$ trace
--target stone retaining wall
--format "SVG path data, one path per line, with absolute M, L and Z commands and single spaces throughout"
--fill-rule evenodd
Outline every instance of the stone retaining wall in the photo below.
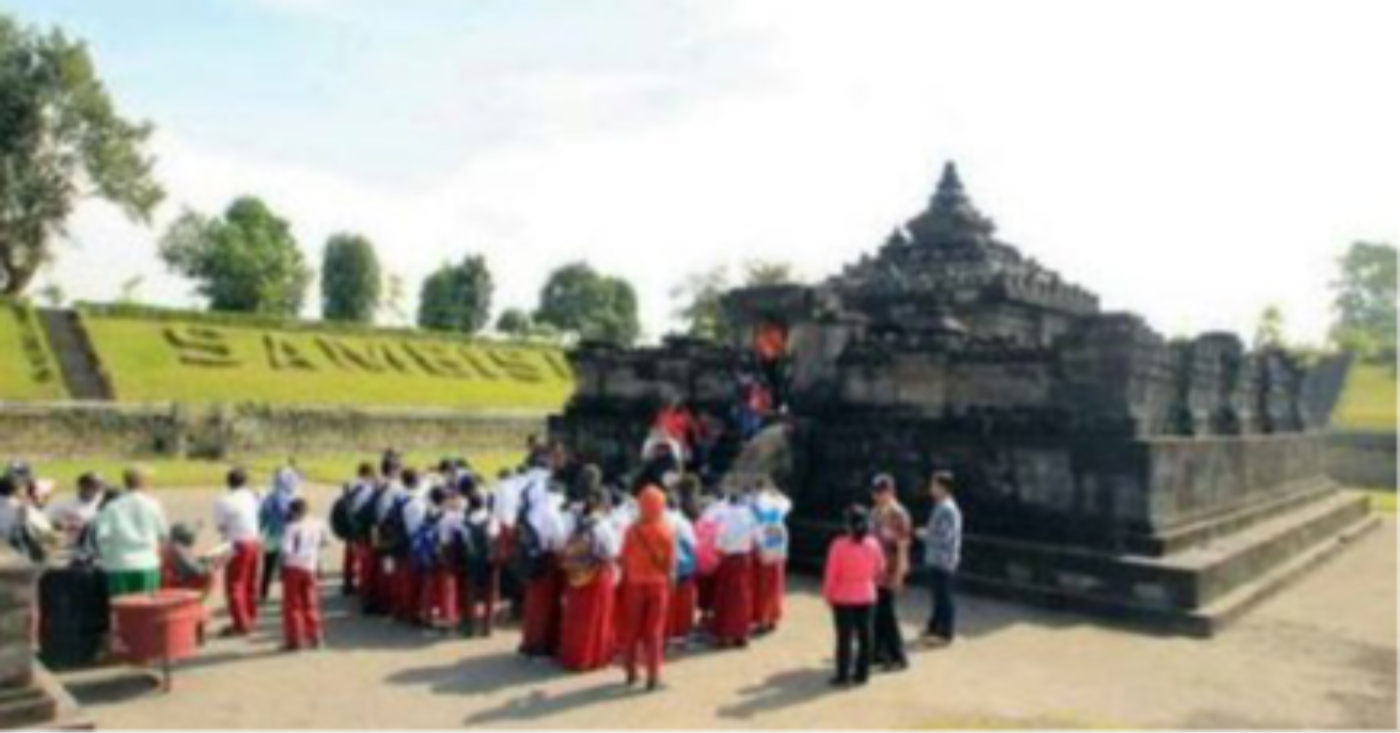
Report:
M 1345 485 L 1367 488 L 1397 489 L 1397 435 L 1392 432 L 1351 432 L 1337 431 L 1328 436 L 1327 472 L 1337 481 Z
M 521 448 L 528 434 L 544 432 L 546 415 L 538 413 L 403 409 L 221 405 L 201 410 L 173 404 L 48 403 L 44 404 L 0 404 L 0 456 L 22 456 L 30 459 L 84 457 L 192 456 L 206 458 L 266 454 L 306 455 L 346 452 L 371 452 L 393 447 L 403 450 L 451 448 L 468 452 Z

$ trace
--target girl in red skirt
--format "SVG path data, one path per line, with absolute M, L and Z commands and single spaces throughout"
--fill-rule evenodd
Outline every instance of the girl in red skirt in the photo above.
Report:
M 655 690 L 659 684 L 666 635 L 668 594 L 676 567 L 676 537 L 665 515 L 665 498 L 658 488 L 649 485 L 638 497 L 640 517 L 628 530 L 622 551 L 623 593 L 622 653 L 629 687 L 637 682 L 639 657 L 645 662 L 647 673 L 647 690 Z
M 775 630 L 782 616 L 785 591 L 785 571 L 789 546 L 786 518 L 791 509 L 791 501 L 770 482 L 766 482 L 753 501 L 753 510 L 757 521 L 756 550 L 754 566 L 754 590 L 753 623 L 758 634 L 766 634 Z
M 691 521 L 673 495 L 668 503 L 672 505 L 666 513 L 667 522 L 673 534 L 676 548 L 676 570 L 671 590 L 666 635 L 668 639 L 686 643 L 693 633 L 698 599 L 696 541 L 695 531 Z
M 585 498 L 561 555 L 561 565 L 565 582 L 562 613 L 568 621 L 563 628 L 559 646 L 558 660 L 565 669 L 576 671 L 590 671 L 607 666 L 613 658 L 615 647 L 614 633 L 616 572 L 614 562 L 617 556 L 618 541 L 606 516 L 606 500 L 601 491 L 595 491 Z
M 546 469 L 536 467 L 523 477 L 525 488 L 521 499 L 520 516 L 512 542 L 512 560 L 518 575 L 525 581 L 523 632 L 520 652 L 528 657 L 552 656 L 559 647 L 563 585 L 559 556 L 565 534 L 559 496 L 549 491 L 550 472 Z
M 722 648 L 747 646 L 753 615 L 753 556 L 756 522 L 752 509 L 739 493 L 733 491 L 715 511 L 715 518 L 718 523 L 717 548 L 720 558 L 714 589 L 714 613 L 712 631 L 718 646 Z

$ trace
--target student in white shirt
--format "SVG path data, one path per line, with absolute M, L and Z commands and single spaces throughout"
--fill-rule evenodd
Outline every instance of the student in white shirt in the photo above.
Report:
M 229 472 L 227 478 L 228 491 L 216 501 L 214 508 L 214 521 L 216 529 L 231 549 L 230 559 L 225 569 L 225 590 L 232 625 L 221 633 L 225 636 L 241 636 L 250 634 L 255 627 L 257 612 L 258 569 L 261 553 L 259 522 L 260 498 L 250 485 L 247 471 L 239 466 Z
M 319 519 L 310 515 L 307 502 L 304 498 L 295 498 L 289 506 L 288 523 L 282 538 L 281 554 L 282 564 L 284 649 L 290 651 L 306 648 L 320 648 L 323 643 L 323 629 L 317 580 L 322 550 L 329 545 L 329 528 Z

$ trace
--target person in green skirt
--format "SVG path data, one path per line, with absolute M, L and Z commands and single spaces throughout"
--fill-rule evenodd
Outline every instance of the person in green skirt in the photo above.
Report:
M 129 468 L 123 474 L 125 491 L 106 504 L 95 521 L 95 536 L 99 560 L 105 574 L 110 597 L 115 598 L 125 595 L 154 592 L 160 588 L 161 549 L 170 534 L 163 509 L 147 490 L 149 481 L 147 473 L 141 468 Z

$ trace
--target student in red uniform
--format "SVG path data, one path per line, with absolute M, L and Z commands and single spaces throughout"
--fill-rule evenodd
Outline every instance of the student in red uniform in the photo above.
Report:
M 459 569 L 458 586 L 460 593 L 461 631 L 464 636 L 491 637 L 499 588 L 500 572 L 496 549 L 500 528 L 487 505 L 486 497 L 473 481 L 462 480 L 459 494 L 466 498 L 464 509 L 451 544 L 453 556 Z
M 358 529 L 355 517 L 372 495 L 375 483 L 375 473 L 373 465 L 368 462 L 362 462 L 358 467 L 356 479 L 345 487 L 343 494 L 348 534 L 344 539 L 344 552 L 342 570 L 342 594 L 347 596 L 354 595 L 362 591 L 362 582 L 365 569 L 363 564 L 367 549 Z
M 564 532 L 559 496 L 549 490 L 550 474 L 547 468 L 534 467 L 523 477 L 524 487 L 521 498 L 520 515 L 512 542 L 511 561 L 518 577 L 523 579 L 525 585 L 523 603 L 524 607 L 520 653 L 528 657 L 553 656 L 558 647 L 561 622 L 562 582 L 559 566 L 559 551 L 562 545 Z
M 720 565 L 715 577 L 713 631 L 717 645 L 722 648 L 747 646 L 751 629 L 753 610 L 753 561 L 756 524 L 754 512 L 740 492 L 732 490 L 715 513 L 718 531 L 716 545 L 720 558 Z
M 786 567 L 789 541 L 786 520 L 792 506 L 791 501 L 770 481 L 765 480 L 760 490 L 751 500 L 757 524 L 754 570 L 754 594 L 753 623 L 758 634 L 766 634 L 775 631 L 783 613 L 783 604 L 786 587 Z
M 434 486 L 428 493 L 429 508 L 414 533 L 412 556 L 414 568 L 419 575 L 419 607 L 417 621 L 425 627 L 441 631 L 451 631 L 457 628 L 460 620 L 458 577 L 455 566 L 449 562 L 447 549 L 453 533 L 452 525 L 461 523 L 462 504 L 455 488 L 449 490 L 441 486 Z
M 305 648 L 320 648 L 323 644 L 323 630 L 317 581 L 321 552 L 329 543 L 329 529 L 324 523 L 309 514 L 307 501 L 302 497 L 291 500 L 288 511 L 288 523 L 282 538 L 281 557 L 282 561 L 284 650 L 293 651 Z
M 577 515 L 562 551 L 560 563 L 565 581 L 562 604 L 563 618 L 568 620 L 562 626 L 558 657 L 561 666 L 572 671 L 589 671 L 606 667 L 613 658 L 615 649 L 614 625 L 615 617 L 616 570 L 614 565 L 618 552 L 618 541 L 607 515 L 607 500 L 601 489 L 590 492 L 577 511 Z
M 666 517 L 666 499 L 659 489 L 650 485 L 638 496 L 639 518 L 628 530 L 622 549 L 623 597 L 621 647 L 629 687 L 637 682 L 639 657 L 645 662 L 647 675 L 646 689 L 655 690 L 659 684 L 665 644 L 669 589 L 676 570 L 677 552 L 675 534 Z
M 667 496 L 668 509 L 665 516 L 675 538 L 676 552 L 676 571 L 669 600 L 666 638 L 683 644 L 689 641 L 694 629 L 698 598 L 696 537 L 691 517 L 687 515 L 675 493 Z
M 245 636 L 251 633 L 256 623 L 257 611 L 258 569 L 261 552 L 258 521 L 260 499 L 250 486 L 247 472 L 241 467 L 230 470 L 226 479 L 228 490 L 216 503 L 214 509 L 215 526 L 221 536 L 232 548 L 232 554 L 225 571 L 225 588 L 231 625 L 221 633 L 225 636 Z

